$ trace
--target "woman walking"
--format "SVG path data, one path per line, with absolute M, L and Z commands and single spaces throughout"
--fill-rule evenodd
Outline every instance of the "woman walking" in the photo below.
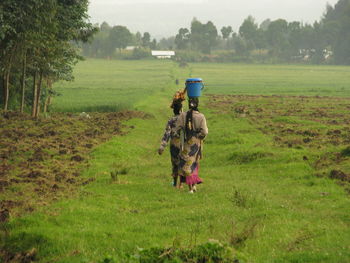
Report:
M 176 127 L 176 132 L 180 138 L 181 143 L 180 147 L 181 147 L 179 166 L 179 174 L 186 177 L 186 183 L 189 187 L 190 194 L 196 191 L 196 184 L 202 183 L 202 180 L 198 177 L 199 167 L 199 161 L 202 157 L 202 145 L 204 140 L 208 133 L 208 129 L 205 116 L 199 112 L 198 108 L 199 104 L 199 99 L 196 97 L 192 98 L 189 98 L 189 111 L 181 113 L 177 120 Z
M 185 180 L 185 177 L 181 177 L 178 183 L 179 175 L 179 166 L 180 158 L 179 160 L 180 148 L 180 138 L 176 134 L 176 124 L 179 116 L 182 111 L 182 103 L 185 99 L 184 91 L 178 91 L 174 96 L 173 101 L 171 107 L 173 110 L 174 116 L 168 121 L 166 125 L 165 132 L 162 138 L 161 144 L 158 150 L 159 155 L 161 155 L 166 147 L 170 139 L 170 151 L 172 167 L 173 186 L 176 187 L 181 188 L 182 184 Z

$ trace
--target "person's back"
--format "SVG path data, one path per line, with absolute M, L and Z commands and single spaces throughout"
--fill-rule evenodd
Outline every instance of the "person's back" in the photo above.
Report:
M 176 124 L 177 134 L 181 139 L 181 149 L 179 167 L 179 174 L 186 177 L 186 182 L 189 186 L 190 192 L 192 193 L 196 190 L 195 185 L 202 182 L 198 175 L 199 165 L 199 161 L 202 157 L 202 149 L 203 141 L 208 133 L 208 129 L 205 116 L 198 111 L 198 106 L 199 102 L 198 98 L 190 98 L 189 102 L 189 106 L 190 110 L 184 113 L 181 113 Z
M 195 135 L 197 138 L 202 140 L 206 137 L 208 133 L 208 129 L 205 116 L 201 113 L 198 111 L 193 110 L 192 113 L 192 121 L 191 125 Z M 186 118 L 189 113 L 190 115 L 189 111 L 187 112 L 182 112 L 178 118 L 177 125 L 177 129 L 181 128 L 185 130 L 186 122 Z
M 182 110 L 182 101 L 184 100 L 184 96 L 181 92 L 177 92 L 174 97 L 171 107 L 175 115 L 169 119 L 166 125 L 165 131 L 158 151 L 159 154 L 162 154 L 169 141 L 170 141 L 170 151 L 172 167 L 172 176 L 174 180 L 173 185 L 180 187 L 183 180 L 178 183 L 179 160 L 180 161 L 179 157 L 180 151 L 180 140 L 177 135 L 177 125 L 178 119 Z

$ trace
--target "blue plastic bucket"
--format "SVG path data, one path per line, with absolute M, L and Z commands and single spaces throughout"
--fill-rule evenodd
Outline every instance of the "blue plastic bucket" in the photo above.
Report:
M 201 92 L 204 87 L 203 82 L 201 78 L 191 78 L 186 80 L 186 84 L 188 97 L 192 98 L 193 97 L 199 97 L 201 96 Z

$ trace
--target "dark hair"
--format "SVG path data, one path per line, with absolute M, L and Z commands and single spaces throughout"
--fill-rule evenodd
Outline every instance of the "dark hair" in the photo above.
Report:
M 185 130 L 185 134 L 186 140 L 187 140 L 191 139 L 195 132 L 193 129 L 193 111 L 198 111 L 199 101 L 199 99 L 197 98 L 189 98 L 189 106 L 190 110 L 187 112 L 186 117 Z
M 172 106 L 174 114 L 177 115 L 179 115 L 182 109 L 182 103 L 174 103 Z
M 190 110 L 194 110 L 198 111 L 199 101 L 200 100 L 196 97 L 194 98 L 189 98 L 189 106 Z

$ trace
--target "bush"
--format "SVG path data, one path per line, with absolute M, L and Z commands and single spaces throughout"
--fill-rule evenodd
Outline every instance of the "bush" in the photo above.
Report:
M 193 62 L 201 62 L 202 60 L 201 61 L 203 54 L 197 51 L 187 50 L 179 50 L 175 52 L 177 53 L 176 54 L 175 59 L 176 61 Z
M 141 59 L 148 58 L 152 57 L 151 52 L 151 50 L 143 48 L 135 48 L 133 51 L 131 56 L 130 59 Z

